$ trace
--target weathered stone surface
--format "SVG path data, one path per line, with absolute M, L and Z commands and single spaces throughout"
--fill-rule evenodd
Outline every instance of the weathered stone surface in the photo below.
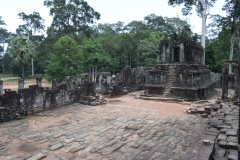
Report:
M 228 160 L 238 160 L 238 156 L 236 155 L 230 155 L 232 154 L 228 155 Z
M 72 153 L 73 153 L 83 149 L 87 147 L 84 145 L 78 145 L 80 146 L 76 146 L 70 147 L 72 148 L 68 151 Z
M 238 138 L 234 136 L 228 136 L 227 138 L 227 142 L 231 142 L 238 143 Z
M 238 143 L 231 142 L 227 142 L 226 147 L 228 149 L 233 149 L 237 150 L 238 148 Z
M 62 143 L 58 143 L 54 145 L 49 148 L 49 150 L 53 151 L 58 149 L 64 146 Z
M 73 142 L 76 138 L 69 138 L 71 139 L 67 139 L 66 138 L 65 143 L 69 143 Z
M 38 154 L 33 156 L 29 158 L 26 159 L 28 160 L 37 160 L 47 157 L 47 156 L 41 153 Z
M 225 134 L 219 134 L 219 136 L 217 138 L 218 141 L 226 141 L 227 137 Z
M 226 147 L 227 142 L 225 141 L 219 141 L 219 147 L 223 148 L 227 148 Z

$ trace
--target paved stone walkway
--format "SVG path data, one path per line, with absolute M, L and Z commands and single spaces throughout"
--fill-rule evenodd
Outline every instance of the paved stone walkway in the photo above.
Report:
M 0 159 L 24 159 L 33 160 L 42 158 L 51 160 L 55 159 L 66 160 L 76 159 L 109 160 L 150 160 L 183 160 L 192 159 L 197 150 L 195 147 L 201 138 L 201 134 L 205 127 L 207 119 L 203 119 L 199 116 L 183 114 L 180 118 L 174 115 L 163 118 L 158 118 L 154 117 L 155 111 L 133 108 L 124 108 L 110 105 L 100 106 L 85 106 L 77 103 L 67 106 L 58 108 L 40 113 L 34 116 L 23 119 L 0 124 Z

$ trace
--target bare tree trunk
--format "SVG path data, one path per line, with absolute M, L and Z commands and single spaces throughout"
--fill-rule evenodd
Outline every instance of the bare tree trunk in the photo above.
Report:
M 97 75 L 97 66 L 95 66 L 95 75 L 94 80 L 96 83 Z
M 91 82 L 91 78 L 90 80 L 91 74 L 91 68 L 89 68 L 89 82 Z
M 23 64 L 21 65 L 22 69 L 22 78 L 24 78 L 24 65 Z
M 5 56 L 4 52 L 5 54 L 4 44 L 3 42 L 3 57 L 2 55 L 3 63 L 2 65 L 3 69 L 3 75 L 5 75 L 5 71 L 4 62 L 4 54 Z
M 32 76 L 34 76 L 34 65 L 33 56 L 31 60 L 32 64 Z
M 234 42 L 235 38 L 235 30 L 233 34 L 232 32 L 231 38 L 231 42 L 230 49 L 229 61 L 232 61 L 233 55 Z M 229 67 L 229 74 L 232 74 L 232 65 L 230 62 Z
M 94 82 L 94 65 L 92 68 L 92 82 Z
M 204 50 L 203 60 L 202 64 L 205 64 L 205 47 L 206 33 L 206 26 L 207 12 L 207 6 L 205 2 L 205 0 L 201 0 L 200 2 L 201 2 L 203 9 L 202 14 L 201 12 L 202 16 L 202 33 L 201 40 L 201 44 Z
M 237 95 L 238 93 L 237 98 L 238 104 L 240 101 L 240 93 L 239 95 L 240 91 L 240 84 L 239 86 L 240 82 L 240 29 L 238 29 L 238 70 L 237 85 Z

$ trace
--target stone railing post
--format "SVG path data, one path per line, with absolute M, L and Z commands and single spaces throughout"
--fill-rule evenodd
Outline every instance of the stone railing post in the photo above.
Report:
M 101 73 L 99 76 L 99 87 L 101 90 L 101 85 L 102 75 Z
M 38 77 L 40 78 L 36 78 L 36 84 L 40 87 L 42 87 L 42 77 Z
M 107 76 L 107 84 L 110 84 L 110 78 L 111 78 L 109 74 Z
M 228 66 L 229 65 L 225 64 L 224 65 L 222 76 L 222 99 L 226 99 L 228 95 Z
M 24 89 L 24 79 L 19 79 L 18 82 L 18 89 Z
M 77 86 L 80 86 L 81 82 L 81 74 L 78 74 L 77 77 Z
M 165 63 L 166 51 L 166 44 L 163 44 L 161 47 L 163 48 L 160 48 L 161 52 L 161 55 L 160 58 L 161 56 L 160 60 L 161 58 L 161 63 Z
M 52 82 L 52 89 L 55 89 L 56 87 L 56 79 L 53 79 Z
M 180 43 L 180 51 L 179 55 L 180 53 L 179 58 L 179 62 L 184 62 L 184 44 L 182 43 Z
M 71 91 L 71 87 L 70 76 L 68 76 L 66 77 L 67 91 Z

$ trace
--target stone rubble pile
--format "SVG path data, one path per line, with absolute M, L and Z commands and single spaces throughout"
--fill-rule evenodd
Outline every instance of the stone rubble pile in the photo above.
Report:
M 202 142 L 199 149 L 197 154 L 195 155 L 195 159 L 202 159 L 227 160 L 237 160 L 238 158 L 238 146 L 239 114 L 239 106 L 235 105 L 231 102 L 225 102 L 218 100 L 215 102 L 216 103 L 211 105 L 210 110 L 211 115 L 209 115 L 210 119 L 208 120 L 206 128 L 202 136 Z M 206 107 L 204 107 L 204 108 L 206 112 Z
M 102 97 L 96 96 L 82 96 L 78 102 L 85 105 L 95 106 L 105 104 L 107 104 L 106 100 Z
M 200 101 L 197 101 L 193 103 L 187 108 L 183 111 L 186 113 L 191 114 L 200 114 L 203 116 L 201 117 L 207 118 L 210 114 L 211 116 L 211 108 L 215 105 L 213 104 L 212 103 L 212 102 L 204 100 Z

